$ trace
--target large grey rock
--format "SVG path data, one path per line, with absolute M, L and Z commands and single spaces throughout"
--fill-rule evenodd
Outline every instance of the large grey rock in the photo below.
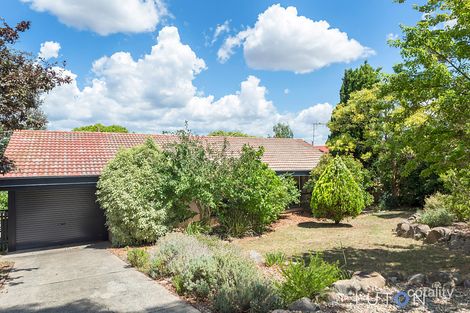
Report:
M 353 295 L 361 291 L 362 287 L 357 279 L 348 279 L 346 280 L 341 280 L 337 281 L 332 285 L 334 290 L 339 293 L 341 293 L 347 295 Z
M 404 221 L 397 224 L 396 233 L 398 236 L 402 237 L 407 233 L 408 233 L 411 228 L 410 224 L 408 221 Z
M 357 280 L 359 283 L 363 292 L 367 292 L 376 289 L 380 289 L 386 286 L 386 280 L 382 275 L 377 272 L 370 272 L 372 273 L 364 272 L 355 272 L 352 277 L 351 279 Z
M 319 310 L 319 309 L 318 305 L 314 304 L 309 298 L 305 297 L 304 297 L 292 303 L 288 306 L 288 310 L 292 311 L 309 312 L 314 312 Z
M 428 281 L 428 279 L 426 275 L 421 273 L 411 276 L 408 280 L 407 285 L 412 286 L 421 286 L 425 285 Z
M 422 224 L 418 224 L 413 226 L 413 235 L 414 239 L 418 240 L 421 239 L 426 238 L 431 229 L 428 225 Z
M 438 282 L 443 285 L 448 286 L 454 286 L 459 283 L 459 279 L 457 276 L 459 275 L 455 275 L 452 273 L 444 272 L 440 271 L 440 272 L 433 273 L 428 276 L 428 280 L 430 283 L 434 283 Z
M 367 292 L 372 290 L 384 288 L 386 284 L 386 279 L 380 274 L 376 272 L 355 272 L 351 279 L 338 281 L 333 284 L 333 288 L 336 292 L 347 295 L 352 295 L 358 292 Z
M 424 242 L 430 244 L 431 244 L 435 243 L 439 241 L 443 241 L 448 240 L 452 232 L 450 229 L 443 227 L 436 227 L 431 229 L 429 233 L 428 233 Z

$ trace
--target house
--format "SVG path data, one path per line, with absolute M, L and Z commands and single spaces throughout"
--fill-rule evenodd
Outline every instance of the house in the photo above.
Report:
M 81 242 L 106 240 L 108 233 L 105 226 L 105 218 L 102 210 L 96 202 L 96 184 L 100 174 L 107 162 L 112 159 L 120 148 L 129 148 L 143 143 L 149 137 L 162 147 L 177 138 L 171 135 L 161 135 L 51 131 L 32 131 L 22 130 L 13 133 L 6 150 L 5 155 L 15 162 L 16 170 L 0 178 L 0 190 L 7 190 L 9 197 L 8 237 L 9 251 Z M 262 146 L 266 149 L 262 160 L 278 173 L 292 173 L 301 189 L 308 178 L 310 170 L 316 166 L 323 153 L 318 149 L 300 139 L 226 137 L 229 144 L 229 151 L 237 153 L 245 143 L 256 148 Z M 199 137 L 203 140 L 215 145 L 224 143 L 224 137 Z

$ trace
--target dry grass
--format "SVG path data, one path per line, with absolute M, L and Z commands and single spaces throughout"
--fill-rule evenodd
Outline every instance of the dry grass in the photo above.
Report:
M 255 250 L 263 254 L 270 251 L 281 251 L 292 257 L 309 255 L 314 252 L 322 252 L 327 260 L 338 261 L 342 264 L 346 263 L 347 268 L 353 270 L 375 270 L 383 273 L 397 271 L 409 275 L 419 272 L 427 273 L 439 271 L 458 271 L 464 274 L 470 273 L 470 256 L 458 251 L 450 251 L 446 248 L 432 245 L 425 245 L 419 241 L 395 236 L 393 230 L 398 222 L 412 213 L 395 211 L 372 214 L 364 214 L 355 219 L 350 220 L 336 226 L 332 223 L 294 214 L 287 215 L 275 225 L 274 230 L 260 237 L 253 237 L 234 240 L 234 244 L 239 246 L 244 250 Z

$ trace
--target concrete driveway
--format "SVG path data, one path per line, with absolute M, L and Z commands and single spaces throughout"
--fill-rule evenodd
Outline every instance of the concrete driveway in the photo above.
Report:
M 106 244 L 94 245 L 15 254 L 2 257 L 14 261 L 15 265 L 5 288 L 0 291 L 0 312 L 65 312 L 69 313 L 82 312 L 180 312 L 198 313 L 196 309 L 169 292 L 163 287 L 143 274 L 130 267 L 124 262 L 106 250 Z

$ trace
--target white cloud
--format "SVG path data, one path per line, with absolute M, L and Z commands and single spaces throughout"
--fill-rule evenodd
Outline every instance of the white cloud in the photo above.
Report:
M 228 37 L 218 52 L 219 62 L 226 62 L 233 53 L 236 47 L 243 45 L 244 56 L 247 63 L 251 68 L 269 70 L 284 70 L 299 73 L 307 73 L 336 62 L 350 62 L 375 53 L 372 49 L 362 46 L 358 41 L 349 38 L 346 33 L 330 26 L 327 21 L 314 21 L 306 17 L 298 15 L 295 7 L 284 8 L 278 4 L 270 6 L 265 12 L 260 14 L 254 26 L 238 33 L 234 36 Z
M 22 2 L 29 3 L 33 10 L 41 12 L 48 12 L 57 17 L 64 24 L 82 30 L 87 29 L 95 32 L 101 35 L 106 35 L 119 32 L 134 33 L 154 31 L 161 18 L 168 14 L 165 4 L 160 0 L 82 0 L 78 1 L 60 0 L 21 0 Z
M 457 19 L 450 19 L 452 20 L 448 20 L 444 22 L 443 21 L 444 28 L 452 28 L 457 25 L 458 22 Z
M 59 49 L 60 51 L 61 47 L 60 43 L 52 41 L 47 41 L 43 43 L 42 42 L 40 47 L 40 51 L 37 56 L 43 59 L 46 60 L 53 58 L 57 58 L 59 54 Z
M 211 45 L 215 44 L 215 43 L 218 39 L 223 33 L 228 33 L 230 30 L 230 22 L 231 21 L 227 20 L 222 24 L 218 24 L 216 27 L 212 38 Z
M 284 94 L 286 95 L 290 93 L 290 91 L 287 87 L 285 90 L 284 88 Z
M 390 33 L 386 36 L 387 41 L 392 40 L 396 40 L 400 38 L 400 36 L 398 34 Z
M 83 88 L 78 87 L 75 74 L 67 72 L 73 79 L 72 84 L 58 87 L 45 96 L 43 108 L 48 116 L 51 129 L 67 129 L 91 123 L 119 124 L 137 132 L 157 132 L 180 129 L 184 126 L 185 120 L 189 121 L 190 127 L 200 135 L 217 129 L 241 130 L 251 134 L 265 136 L 272 132 L 272 125 L 279 121 L 289 122 L 293 128 L 297 137 L 309 138 L 311 131 L 311 122 L 328 119 L 331 112 L 331 106 L 327 104 L 315 105 L 298 113 L 281 114 L 267 97 L 267 90 L 256 76 L 250 76 L 240 84 L 240 90 L 217 99 L 211 95 L 205 96 L 192 84 L 195 77 L 206 68 L 203 60 L 197 57 L 190 47 L 181 43 L 178 31 L 175 27 L 164 27 L 159 33 L 156 44 L 152 47 L 151 52 L 136 60 L 128 52 L 120 52 L 96 60 L 92 66 L 93 77 L 92 82 Z

